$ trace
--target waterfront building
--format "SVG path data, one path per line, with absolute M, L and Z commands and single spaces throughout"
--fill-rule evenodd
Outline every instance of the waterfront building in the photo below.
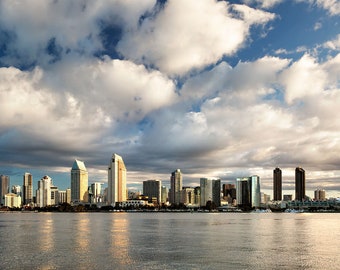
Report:
M 183 187 L 181 193 L 181 203 L 183 203 L 185 205 L 194 205 L 195 203 L 195 197 L 194 188 L 190 187 Z
M 4 205 L 8 207 L 13 208 L 13 207 L 17 208 L 21 207 L 22 200 L 21 196 L 13 193 L 6 193 L 4 197 Z
M 261 199 L 260 182 L 260 177 L 256 175 L 250 177 L 251 185 L 250 183 L 251 191 L 251 207 L 254 208 L 258 208 L 260 207 Z
M 71 202 L 71 189 L 69 188 L 67 189 L 66 190 L 66 201 L 69 205 Z
M 180 204 L 182 185 L 182 174 L 180 170 L 181 169 L 178 169 L 171 173 L 170 181 L 171 183 L 171 188 L 169 192 L 169 202 L 172 204 Z
M 300 167 L 297 167 L 295 171 L 295 200 L 301 201 L 305 200 L 305 170 Z
M 326 194 L 325 190 L 321 189 L 318 188 L 318 189 L 314 191 L 314 200 L 321 201 L 327 200 L 326 199 Z
M 52 180 L 49 176 L 45 175 L 42 179 L 38 181 L 38 188 L 36 192 L 36 196 L 37 204 L 38 207 L 44 207 L 52 205 L 55 205 L 53 204 L 52 203 L 52 189 L 51 189 L 53 185 Z M 53 192 L 53 200 L 54 202 L 54 197 L 55 195 Z
M 157 204 L 160 204 L 161 202 L 161 181 L 159 180 L 145 180 L 147 181 L 143 181 L 143 195 L 147 196 L 149 197 L 149 201 L 153 201 L 153 198 L 155 198 Z
M 284 195 L 283 196 L 283 201 L 292 201 L 292 196 L 294 195 L 290 194 L 286 194 Z
M 200 186 L 198 186 L 194 188 L 195 200 L 195 205 L 202 205 L 200 204 L 201 200 L 201 190 Z
M 161 203 L 164 204 L 168 201 L 168 188 L 166 186 L 162 186 L 161 189 Z
M 220 206 L 221 202 L 221 181 L 222 180 L 218 179 L 201 178 L 200 181 L 200 206 L 206 206 L 207 202 L 210 201 L 214 203 L 216 207 Z
M 51 205 L 58 205 L 59 203 L 59 191 L 57 186 L 52 185 L 51 188 Z
M 71 172 L 71 202 L 76 203 L 84 203 L 88 202 L 88 173 L 86 168 L 84 162 L 79 160 L 75 160 L 72 167 Z
M 0 205 L 4 205 L 5 203 L 5 195 L 9 193 L 10 180 L 9 176 L 5 175 L 0 175 Z
M 66 192 L 65 190 L 62 190 L 58 191 L 58 200 L 59 204 L 62 204 L 67 202 Z
M 20 185 L 13 185 L 11 189 L 11 192 L 15 194 L 16 194 L 21 197 L 22 196 L 21 187 Z
M 212 183 L 211 179 L 205 178 L 200 178 L 200 196 L 201 194 L 200 201 L 200 206 L 201 206 L 205 207 L 208 201 L 212 201 Z
M 237 178 L 236 181 L 236 195 L 237 205 L 242 208 L 251 208 L 251 188 L 250 184 L 249 177 L 244 177 L 240 178 Z
M 24 205 L 28 205 L 32 203 L 33 203 L 33 177 L 31 173 L 26 172 L 23 176 L 23 203 Z
M 223 199 L 227 201 L 229 203 L 227 204 L 232 204 L 236 198 L 236 188 L 234 184 L 223 184 L 222 189 L 223 195 Z
M 126 181 L 126 175 L 127 171 L 123 160 L 122 157 L 116 154 L 113 154 L 108 167 L 108 185 L 107 196 L 108 204 L 115 206 L 117 202 L 122 202 L 126 201 L 127 196 Z
M 281 201 L 282 199 L 282 173 L 281 169 L 277 167 L 273 171 L 273 200 L 276 201 Z
M 102 183 L 96 182 L 91 184 L 92 200 L 91 202 L 94 203 L 102 202 Z

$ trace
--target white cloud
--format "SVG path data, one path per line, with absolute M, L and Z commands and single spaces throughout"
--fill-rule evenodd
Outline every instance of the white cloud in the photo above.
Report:
M 274 15 L 269 13 L 237 5 L 231 6 L 222 1 L 218 2 L 211 0 L 198 1 L 190 0 L 186 1 L 172 0 L 167 2 L 163 10 L 160 11 L 155 18 L 144 20 L 141 26 L 135 31 L 131 31 L 126 33 L 118 45 L 118 49 L 125 57 L 134 61 L 141 62 L 158 67 L 161 71 L 173 75 L 182 75 L 193 69 L 200 69 L 207 65 L 216 63 L 224 55 L 231 55 L 244 45 L 245 40 L 249 33 L 249 27 L 254 24 L 264 24 L 273 19 Z M 242 19 L 235 19 L 232 11 L 233 9 L 240 13 Z
M 340 50 L 340 33 L 335 39 L 328 41 L 323 44 L 323 47 L 326 48 L 333 50 Z
M 105 23 L 117 24 L 128 29 L 136 26 L 141 15 L 152 8 L 155 4 L 156 0 L 149 0 L 141 1 L 137 6 L 131 1 L 116 0 L 103 2 L 101 1 L 79 1 L 75 2 L 63 1 L 0 1 L 0 28 L 9 35 L 6 42 L 7 51 L 5 56 L 1 57 L 2 61 L 11 65 L 17 65 L 37 63 L 41 65 L 46 64 L 55 57 L 47 54 L 47 46 L 53 45 L 60 55 L 62 57 L 70 51 L 90 55 L 99 50 L 103 49 L 102 42 L 100 37 L 101 29 L 100 21 L 108 21 Z
M 328 11 L 328 12 L 331 16 L 335 16 L 340 15 L 340 2 L 337 0 L 294 0 L 297 2 L 306 2 L 312 5 L 315 5 Z
M 253 4 L 257 4 L 260 8 L 268 9 L 272 8 L 277 5 L 284 1 L 282 0 L 243 0 L 243 2 L 249 5 Z
M 305 97 L 318 94 L 325 88 L 327 75 L 325 71 L 321 69 L 314 58 L 307 54 L 305 54 L 301 59 L 294 63 L 286 70 L 282 73 L 281 78 L 281 82 L 285 87 L 285 98 L 289 105 L 295 100 L 298 99 L 302 100 Z

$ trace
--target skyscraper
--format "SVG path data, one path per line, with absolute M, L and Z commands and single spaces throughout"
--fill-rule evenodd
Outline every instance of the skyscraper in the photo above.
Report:
M 181 199 L 182 181 L 182 174 L 180 170 L 181 169 L 178 169 L 171 173 L 170 182 L 171 180 L 171 186 L 169 199 L 170 203 L 175 204 L 179 204 Z
M 230 204 L 232 204 L 235 199 L 236 201 L 236 188 L 234 184 L 223 184 L 223 198 Z
M 33 178 L 32 174 L 28 173 L 25 173 L 23 176 L 23 204 L 26 205 L 27 205 L 33 202 Z
M 282 199 L 282 173 L 281 169 L 277 167 L 273 171 L 273 200 L 276 201 L 281 201 Z
M 295 171 L 295 200 L 302 201 L 305 199 L 305 170 L 300 167 L 297 167 Z
M 71 172 L 71 201 L 77 203 L 83 203 L 88 202 L 88 173 L 86 169 L 85 165 L 83 161 L 75 160 L 72 167 Z
M 143 181 L 143 195 L 145 195 L 149 197 L 149 201 L 152 201 L 152 198 L 156 198 L 158 204 L 162 203 L 161 202 L 161 181 L 157 180 L 146 180 L 148 181 Z
M 113 154 L 108 167 L 108 204 L 115 206 L 116 203 L 126 201 L 127 196 L 126 187 L 126 168 L 123 160 L 122 157 L 116 154 Z
M 256 175 L 250 177 L 251 185 L 251 207 L 256 208 L 260 207 L 261 199 L 260 182 L 260 177 Z
M 52 180 L 49 176 L 45 175 L 42 179 L 38 181 L 38 188 L 36 192 L 36 198 L 38 207 L 44 207 L 52 205 L 51 200 L 51 194 Z
M 242 178 L 237 178 L 236 181 L 236 195 L 237 205 L 242 208 L 250 208 L 251 206 L 251 188 L 250 184 L 249 177 L 244 177 Z
M 9 193 L 10 180 L 9 176 L 4 175 L 0 175 L 0 205 L 4 205 L 5 203 L 5 195 Z
M 220 202 L 221 200 L 220 196 L 221 192 L 221 183 L 220 179 L 215 179 L 201 178 L 200 181 L 200 205 L 202 206 L 206 206 L 207 202 L 210 201 L 214 203 L 216 207 L 220 206 Z

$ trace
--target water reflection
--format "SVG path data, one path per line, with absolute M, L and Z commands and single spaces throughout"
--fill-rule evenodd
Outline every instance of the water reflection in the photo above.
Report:
M 39 234 L 36 240 L 37 240 L 38 244 L 38 249 L 44 252 L 49 252 L 53 250 L 54 248 L 55 235 L 54 226 L 54 219 L 52 218 L 50 213 L 46 213 L 48 214 L 40 214 L 43 215 L 49 216 L 47 218 L 43 217 L 43 222 L 39 222 L 37 230 L 38 230 Z
M 126 217 L 125 214 L 121 214 L 125 216 L 121 218 L 120 217 L 116 217 L 112 220 L 110 234 L 111 232 L 111 239 L 110 252 L 112 255 L 115 261 L 119 262 L 120 265 L 131 265 L 133 262 L 130 256 L 129 255 L 129 249 L 131 245 L 129 237 L 129 221 Z
M 90 241 L 89 236 L 91 233 L 89 229 L 90 223 L 89 216 L 86 214 L 80 214 L 78 219 L 75 224 L 75 240 L 77 245 L 76 248 L 76 252 L 79 253 L 84 253 L 88 252 Z

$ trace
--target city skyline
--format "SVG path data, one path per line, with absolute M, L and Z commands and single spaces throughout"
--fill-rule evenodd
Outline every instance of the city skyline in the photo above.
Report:
M 310 197 L 318 186 L 337 197 L 340 190 L 340 120 L 335 113 L 340 102 L 340 36 L 339 27 L 340 5 L 326 0 L 294 0 L 290 1 L 244 0 L 217 1 L 211 0 L 164 1 L 148 0 L 133 2 L 119 0 L 81 2 L 39 1 L 22 1 L 18 6 L 12 1 L 0 1 L 0 173 L 11 177 L 11 184 L 21 184 L 24 172 L 32 172 L 35 182 L 47 174 L 63 188 L 69 187 L 70 164 L 74 159 L 84 160 L 88 166 L 89 181 L 107 183 L 107 159 L 114 152 L 123 156 L 127 169 L 127 187 L 141 189 L 142 180 L 159 179 L 169 184 L 169 173 L 179 167 L 183 173 L 183 183 L 188 186 L 198 185 L 201 177 L 219 179 L 227 183 L 234 183 L 237 177 L 260 175 L 262 189 L 272 191 L 273 169 L 277 167 L 282 169 L 283 196 L 288 189 L 294 195 L 295 167 L 303 167 L 306 172 L 306 188 Z

